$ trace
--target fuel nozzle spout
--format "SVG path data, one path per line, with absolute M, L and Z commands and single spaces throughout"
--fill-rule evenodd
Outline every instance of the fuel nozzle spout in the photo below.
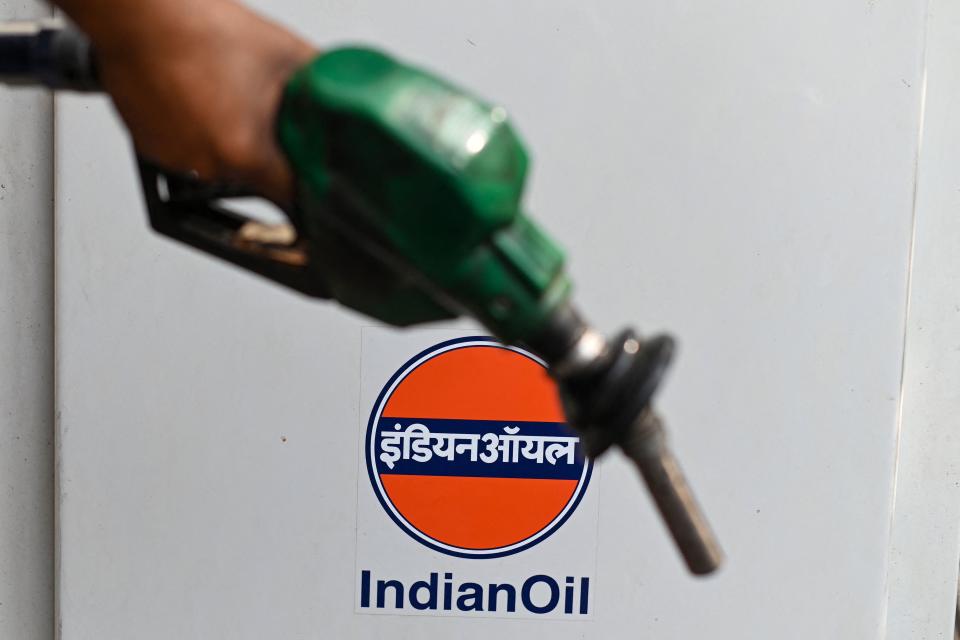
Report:
M 595 458 L 617 445 L 638 469 L 689 570 L 696 575 L 707 575 L 717 570 L 722 563 L 723 553 L 676 460 L 669 447 L 663 422 L 652 409 L 652 400 L 674 354 L 674 340 L 667 335 L 643 340 L 632 330 L 623 331 L 612 340 L 607 340 L 583 322 L 575 311 L 567 307 L 556 314 L 538 350 L 537 344 L 529 345 L 546 359 L 560 388 L 568 420 L 580 434 L 587 456 Z
M 722 564 L 723 552 L 675 457 L 666 443 L 665 430 L 659 417 L 650 409 L 638 417 L 637 422 L 618 443 L 625 455 L 634 463 L 644 479 L 649 491 L 689 570 L 695 575 L 705 576 L 715 572 Z

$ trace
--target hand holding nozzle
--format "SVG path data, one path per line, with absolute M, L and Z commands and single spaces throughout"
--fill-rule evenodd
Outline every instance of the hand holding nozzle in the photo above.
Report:
M 128 129 L 139 154 L 175 173 L 197 175 L 207 182 L 238 182 L 282 206 L 291 202 L 295 178 L 276 141 L 274 124 L 286 81 L 293 72 L 317 54 L 315 49 L 290 31 L 262 17 L 236 1 L 189 2 L 189 11 L 171 0 L 140 0 L 120 8 L 119 3 L 74 0 L 56 3 L 83 27 L 83 31 L 54 22 L 12 23 L 0 25 L 0 83 L 42 85 L 51 89 L 107 92 Z
M 546 360 L 562 391 L 569 422 L 580 430 L 588 456 L 596 457 L 617 444 L 637 466 L 692 573 L 705 575 L 720 566 L 721 552 L 665 440 L 663 428 L 650 403 L 673 352 L 673 341 L 664 337 L 644 341 L 629 331 L 608 342 L 586 325 L 567 303 L 570 284 L 563 271 L 562 251 L 522 212 L 522 194 L 528 156 L 500 110 L 421 70 L 400 63 L 374 50 L 347 49 L 331 52 L 290 73 L 314 54 L 311 46 L 231 2 L 224 3 L 202 38 L 188 29 L 162 34 L 151 32 L 130 51 L 110 45 L 94 59 L 83 37 L 40 29 L 0 32 L 0 81 L 40 82 L 52 87 L 89 88 L 102 79 L 130 128 L 141 159 L 141 175 L 152 226 L 159 232 L 312 296 L 330 297 L 389 324 L 404 326 L 470 313 L 504 341 L 523 343 Z M 159 169 L 156 164 L 178 171 L 194 169 L 201 178 L 225 178 L 282 203 L 289 200 L 295 179 L 300 196 L 285 243 L 266 233 L 249 234 L 251 219 L 220 207 L 223 191 Z M 382 160 L 423 156 L 422 171 Z M 449 194 L 475 193 L 485 197 L 437 200 L 438 184 Z M 451 126 L 438 116 L 460 118 L 467 113 L 474 119 Z M 383 189 L 400 172 L 404 189 Z M 434 122 L 434 129 L 409 128 L 411 122 Z M 150 2 L 154 10 L 169 10 L 165 2 Z M 469 172 L 457 162 L 472 157 Z M 283 90 L 286 96 L 278 116 L 276 108 Z M 420 99 L 410 100 L 408 91 L 419 91 Z M 332 117 L 345 111 L 362 117 Z

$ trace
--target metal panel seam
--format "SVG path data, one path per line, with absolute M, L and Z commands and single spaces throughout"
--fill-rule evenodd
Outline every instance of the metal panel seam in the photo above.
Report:
M 922 76 L 914 167 L 910 243 L 908 255 L 907 278 L 905 300 L 899 393 L 895 431 L 894 466 L 890 491 L 890 503 L 887 537 L 887 555 L 884 570 L 880 636 L 883 640 L 887 640 L 890 587 L 890 563 L 892 559 L 892 548 L 901 457 L 901 447 L 904 403 L 906 388 L 906 373 L 914 263 L 917 229 L 920 161 L 923 145 L 927 87 L 927 54 L 931 0 L 927 0 L 924 12 L 924 23 L 921 66 Z

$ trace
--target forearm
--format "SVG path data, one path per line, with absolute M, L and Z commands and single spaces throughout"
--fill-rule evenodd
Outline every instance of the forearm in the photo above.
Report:
M 119 46 L 156 37 L 158 33 L 171 34 L 178 38 L 190 31 L 202 31 L 210 15 L 217 12 L 219 6 L 225 4 L 222 0 L 58 0 L 56 4 L 86 33 L 102 48 Z

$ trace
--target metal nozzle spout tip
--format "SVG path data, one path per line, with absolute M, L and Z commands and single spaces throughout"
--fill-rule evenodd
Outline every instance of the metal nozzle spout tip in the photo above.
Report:
M 665 443 L 662 426 L 659 420 L 653 413 L 648 411 L 640 419 L 632 437 L 625 438 L 621 445 L 625 454 L 634 462 L 644 479 L 649 491 L 683 558 L 691 573 L 698 576 L 707 576 L 718 570 L 723 562 L 724 556 L 717 540 L 693 494 L 677 461 Z

